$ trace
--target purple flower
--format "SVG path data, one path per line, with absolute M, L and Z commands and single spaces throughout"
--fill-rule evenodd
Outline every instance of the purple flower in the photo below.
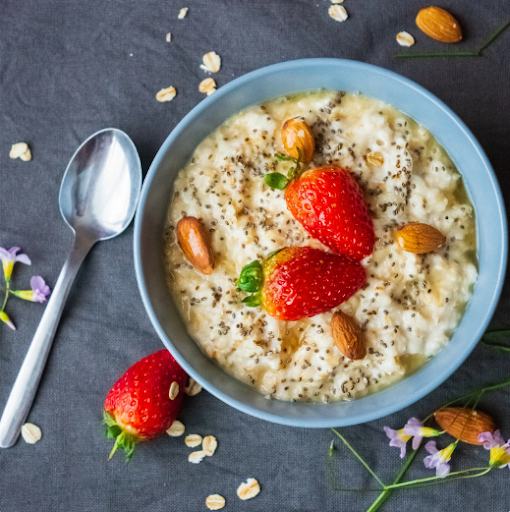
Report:
M 457 443 L 456 442 L 452 443 L 444 449 L 440 450 L 437 449 L 435 441 L 429 441 L 425 446 L 426 451 L 431 454 L 424 459 L 424 464 L 426 468 L 431 469 L 436 468 L 436 477 L 445 477 L 450 471 L 450 467 L 448 463 L 455 448 Z
M 30 284 L 33 292 L 33 296 L 32 301 L 41 303 L 46 301 L 46 297 L 50 294 L 50 289 L 41 276 L 33 276 L 31 279 Z
M 20 247 L 13 247 L 7 251 L 5 248 L 0 247 L 0 260 L 2 261 L 5 278 L 6 282 L 9 282 L 15 262 L 23 263 L 27 265 L 31 265 L 31 261 L 26 254 L 22 254 L 16 255 L 20 251 Z
M 39 276 L 33 276 L 30 282 L 32 290 L 25 290 L 19 291 L 11 290 L 12 294 L 22 299 L 34 302 L 39 302 L 41 303 L 46 301 L 46 296 L 50 294 L 50 288 L 45 283 L 44 279 Z
M 478 435 L 478 441 L 483 443 L 484 448 L 490 451 L 490 457 L 489 466 L 502 468 L 508 466 L 510 470 L 510 439 L 506 444 L 498 429 L 494 433 L 488 432 L 483 432 Z
M 412 447 L 414 450 L 418 449 L 423 438 L 424 437 L 435 437 L 441 434 L 441 432 L 435 429 L 429 427 L 425 427 L 423 422 L 414 417 L 409 419 L 403 429 L 404 433 L 409 436 L 414 436 L 412 443 Z
M 389 428 L 391 427 L 384 426 L 385 433 L 390 440 L 389 445 L 393 447 L 397 447 L 401 449 L 400 458 L 404 457 L 406 453 L 406 444 L 408 440 L 412 437 L 404 434 L 404 429 L 396 430 Z
M 478 442 L 483 443 L 484 449 L 489 450 L 495 447 L 504 445 L 505 443 L 500 433 L 499 429 L 493 433 L 489 432 L 483 432 L 478 435 Z

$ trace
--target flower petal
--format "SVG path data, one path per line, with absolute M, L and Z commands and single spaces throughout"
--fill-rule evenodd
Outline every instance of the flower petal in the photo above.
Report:
M 439 462 L 440 456 L 435 453 L 433 454 L 428 456 L 424 458 L 424 464 L 426 468 L 431 469 L 436 468 L 436 467 Z
M 434 454 L 440 451 L 437 449 L 436 442 L 434 441 L 430 441 L 425 444 L 425 448 L 428 453 Z
M 497 429 L 493 434 L 493 439 L 497 444 L 501 445 L 505 444 L 504 440 L 502 437 L 499 429 Z
M 490 450 L 495 447 L 504 445 L 505 444 L 499 430 L 496 430 L 493 434 L 489 431 L 480 433 L 478 436 L 478 441 L 482 443 L 485 449 Z
M 423 423 L 417 418 L 413 417 L 408 420 L 408 421 L 404 427 L 404 434 L 414 436 L 419 434 L 419 431 L 422 426 L 423 428 Z
M 0 248 L 0 259 L 6 258 L 10 258 L 10 253 L 5 248 L 1 247 Z
M 423 438 L 422 436 L 418 436 L 418 435 L 413 438 L 412 445 L 413 450 L 417 450 L 419 447 Z
M 440 477 L 444 477 L 449 474 L 450 470 L 450 465 L 446 462 L 439 462 L 437 466 L 436 467 L 436 476 Z
M 28 265 L 31 265 L 31 261 L 29 257 L 25 254 L 21 254 L 16 256 L 15 261 L 18 262 Z
M 386 434 L 389 439 L 392 439 L 398 435 L 396 430 L 393 429 L 387 426 L 384 426 L 383 428 Z
M 33 276 L 30 282 L 32 290 L 39 290 L 42 294 L 47 295 L 51 292 L 49 287 L 41 276 Z

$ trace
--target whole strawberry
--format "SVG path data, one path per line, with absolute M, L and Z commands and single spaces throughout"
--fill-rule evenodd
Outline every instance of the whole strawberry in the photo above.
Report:
M 300 178 L 290 183 L 285 194 L 287 207 L 307 232 L 337 253 L 344 254 L 357 260 L 361 260 L 372 253 L 375 239 L 374 230 L 370 212 L 364 200 L 363 192 L 349 171 L 340 167 L 332 165 L 327 165 L 306 171 Z
M 365 281 L 365 271 L 359 263 L 341 255 L 332 254 L 309 247 L 288 247 L 270 255 L 262 265 L 259 261 L 255 261 L 244 267 L 237 284 L 242 291 L 253 293 L 242 301 L 249 306 L 263 306 L 270 315 L 280 320 L 293 321 L 312 316 L 328 311 L 348 299 L 361 288 Z
M 110 455 L 110 459 L 118 448 L 124 449 L 127 461 L 131 458 L 136 444 L 154 439 L 165 432 L 175 420 L 181 408 L 185 388 L 187 380 L 187 375 L 167 350 L 161 350 L 144 358 L 130 367 L 114 385 L 106 397 L 105 404 L 104 420 L 107 426 L 106 433 L 107 437 L 117 439 Z

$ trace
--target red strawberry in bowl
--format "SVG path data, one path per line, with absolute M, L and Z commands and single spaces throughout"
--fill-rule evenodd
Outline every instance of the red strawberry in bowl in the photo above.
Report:
M 287 187 L 285 195 L 287 207 L 308 233 L 336 252 L 350 257 L 357 260 L 361 260 L 372 253 L 375 239 L 374 229 L 370 213 L 363 196 L 363 192 L 351 173 L 347 170 L 334 165 L 327 165 L 309 170 L 303 173 L 300 178 L 294 181 Z
M 114 385 L 106 397 L 105 404 L 104 420 L 107 426 L 106 433 L 107 437 L 116 439 L 110 459 L 118 448 L 124 449 L 126 456 L 126 460 L 130 459 L 137 443 L 149 441 L 163 434 L 175 420 L 181 408 L 185 388 L 187 380 L 187 375 L 177 363 L 170 353 L 166 349 L 159 351 L 144 358 L 130 367 Z
M 272 316 L 281 320 L 292 321 L 326 312 L 348 299 L 362 287 L 365 282 L 365 271 L 359 263 L 342 255 L 331 254 L 311 247 L 287 247 L 269 256 L 262 265 L 259 261 L 255 261 L 244 267 L 237 283 L 240 290 L 253 293 L 242 301 L 249 306 L 262 306 Z

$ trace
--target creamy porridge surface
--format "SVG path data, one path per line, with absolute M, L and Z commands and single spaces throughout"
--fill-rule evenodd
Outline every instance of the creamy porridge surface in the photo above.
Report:
M 441 349 L 458 325 L 477 279 L 475 217 L 460 175 L 448 156 L 429 131 L 388 104 L 359 95 L 322 91 L 282 98 L 243 111 L 227 121 L 197 147 L 190 161 L 177 177 L 169 211 L 165 242 L 168 283 L 191 335 L 209 356 L 239 379 L 259 389 L 264 395 L 278 399 L 328 402 L 362 397 L 409 374 Z M 262 308 L 249 308 L 240 301 L 247 295 L 237 291 L 235 282 L 245 265 L 285 246 L 310 246 L 330 251 L 303 229 L 286 208 L 284 191 L 270 189 L 262 179 L 268 172 L 283 171 L 292 163 L 276 161 L 275 153 L 283 153 L 280 131 L 285 120 L 301 115 L 310 126 L 316 142 L 315 158 L 307 168 L 332 163 L 350 169 L 356 176 L 372 212 L 377 241 L 372 255 L 361 261 L 367 273 L 367 286 L 331 312 L 293 322 L 283 322 L 268 315 Z M 184 215 L 201 218 L 210 234 L 215 258 L 215 271 L 209 276 L 202 274 L 187 262 L 176 240 L 175 225 Z M 363 329 L 368 351 L 365 359 L 353 361 L 344 357 L 333 343 L 330 326 L 331 316 L 338 309 L 355 319 Z M 430 224 L 447 236 L 447 241 L 439 250 L 422 256 L 402 251 L 395 241 L 395 228 L 414 221 Z M 379 151 L 385 162 L 377 168 L 366 155 Z

